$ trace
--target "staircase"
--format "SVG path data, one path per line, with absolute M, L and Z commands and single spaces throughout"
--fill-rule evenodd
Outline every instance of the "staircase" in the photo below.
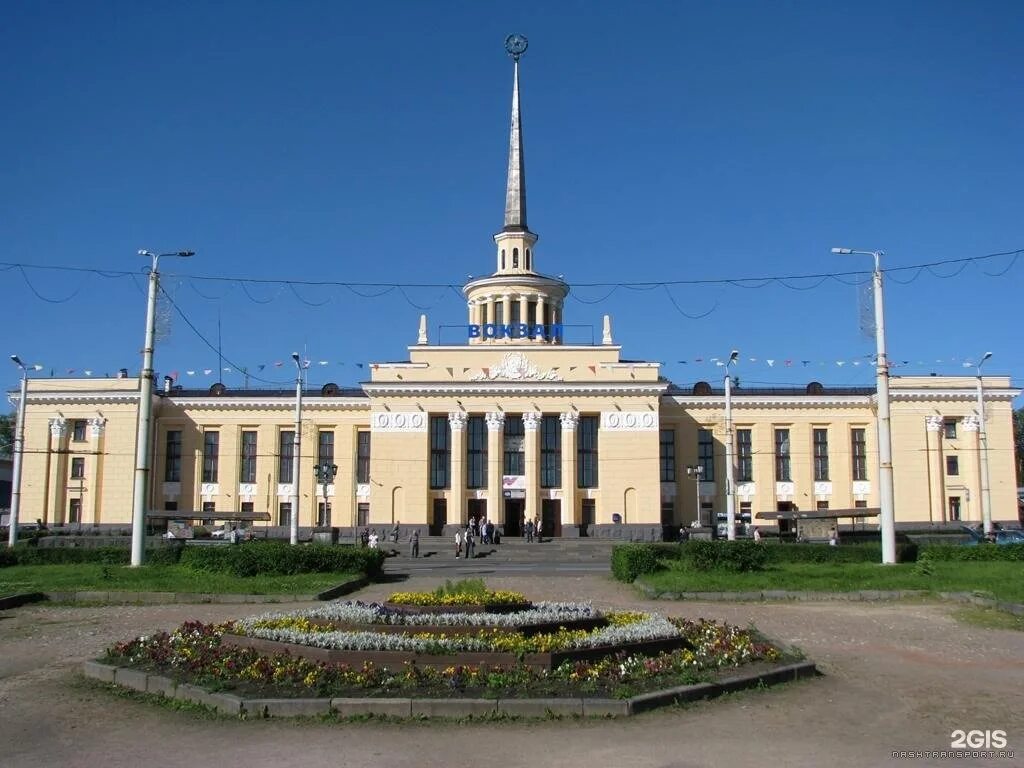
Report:
M 419 571 L 433 571 L 482 572 L 491 571 L 542 572 L 555 573 L 568 571 L 607 572 L 610 566 L 611 549 L 620 542 L 585 538 L 547 539 L 540 542 L 527 543 L 523 538 L 503 538 L 500 545 L 476 545 L 474 558 L 468 560 L 463 556 L 456 559 L 454 538 L 429 536 L 420 538 L 420 557 L 410 558 L 408 538 L 396 544 L 389 542 L 381 544 L 384 551 L 394 554 L 385 561 L 385 572 L 396 573 Z

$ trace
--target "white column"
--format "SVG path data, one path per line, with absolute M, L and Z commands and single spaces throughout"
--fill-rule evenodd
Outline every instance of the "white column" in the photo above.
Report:
M 926 416 L 927 465 L 929 484 L 930 506 L 930 520 L 946 522 L 946 510 L 944 494 L 944 469 L 942 465 L 941 436 L 944 419 L 940 416 Z
M 542 414 L 537 412 L 528 412 L 523 414 L 525 446 L 525 474 L 526 478 L 525 515 L 530 518 L 539 518 L 539 501 L 540 484 L 539 480 L 540 464 L 539 460 L 540 446 L 539 442 L 540 434 L 539 427 L 541 422 Z
M 536 304 L 536 322 L 539 326 L 544 324 L 544 307 L 545 299 L 542 294 L 538 294 Z M 542 344 L 544 340 L 544 335 L 542 334 L 535 339 Z
M 462 523 L 466 508 L 466 493 L 465 430 L 468 419 L 468 414 L 461 411 L 448 413 L 451 435 L 451 466 L 448 516 L 451 523 Z
M 500 412 L 491 412 L 486 414 L 486 422 L 488 430 L 488 449 L 487 518 L 499 525 L 503 518 L 503 476 L 504 456 L 503 431 L 505 415 Z
M 575 525 L 576 487 L 577 482 L 576 473 L 576 445 L 575 432 L 579 419 L 579 414 L 575 412 L 568 412 L 560 414 L 562 434 L 561 447 L 562 500 L 561 509 L 562 525 Z

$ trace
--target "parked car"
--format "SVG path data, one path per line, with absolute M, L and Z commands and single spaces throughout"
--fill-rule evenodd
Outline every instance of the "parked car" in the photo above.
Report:
M 996 529 L 993 532 L 995 538 L 994 543 L 998 545 L 1024 544 L 1024 531 L 1016 530 Z M 972 537 L 967 541 L 962 543 L 966 546 L 976 546 L 985 542 L 985 538 L 982 532 L 976 528 L 965 526 L 961 526 L 962 530 Z

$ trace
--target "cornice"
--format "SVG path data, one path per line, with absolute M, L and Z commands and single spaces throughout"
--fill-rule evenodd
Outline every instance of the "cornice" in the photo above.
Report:
M 221 396 L 176 398 L 170 395 L 162 401 L 175 407 L 209 410 L 244 410 L 259 409 L 268 410 L 284 409 L 293 410 L 295 406 L 295 397 L 253 398 L 230 398 Z M 303 396 L 302 401 L 303 410 L 370 410 L 370 402 L 368 398 L 313 397 Z
M 137 391 L 120 391 L 116 390 L 104 391 L 87 391 L 59 391 L 51 392 L 29 391 L 27 395 L 27 404 L 40 403 L 81 403 L 138 402 L 141 394 Z M 16 393 L 13 399 L 17 400 L 18 396 Z
M 873 402 L 873 396 L 855 395 L 731 395 L 732 408 L 800 408 L 833 407 L 858 408 L 870 407 Z M 688 408 L 724 408 L 725 398 L 721 395 L 706 396 L 696 395 L 669 395 L 661 397 L 664 404 L 673 404 Z
M 925 401 L 929 400 L 942 401 L 954 401 L 977 402 L 977 389 L 973 387 L 961 389 L 936 389 L 928 388 L 906 389 L 890 389 L 890 401 Z M 1011 401 L 1021 394 L 1022 389 L 997 389 L 986 387 L 983 391 L 985 401 Z

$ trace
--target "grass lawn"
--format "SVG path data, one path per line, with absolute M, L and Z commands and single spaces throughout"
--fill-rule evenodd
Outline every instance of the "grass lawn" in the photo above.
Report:
M 1014 602 L 1024 602 L 1024 562 L 933 562 L 931 575 L 918 575 L 913 564 L 900 564 L 885 566 L 873 563 L 848 563 L 826 564 L 799 563 L 771 565 L 761 572 L 691 571 L 683 563 L 669 562 L 667 569 L 653 574 L 642 575 L 638 578 L 660 592 L 713 592 L 779 590 L 836 592 L 862 590 L 926 590 L 934 592 L 981 592 L 998 599 Z
M 187 593 L 286 594 L 313 594 L 361 576 L 353 573 L 317 573 L 277 576 L 238 577 L 228 574 L 194 570 L 180 565 L 145 566 L 139 568 L 88 563 L 83 564 L 15 566 L 0 569 L 0 594 L 31 592 L 112 591 L 174 592 Z

